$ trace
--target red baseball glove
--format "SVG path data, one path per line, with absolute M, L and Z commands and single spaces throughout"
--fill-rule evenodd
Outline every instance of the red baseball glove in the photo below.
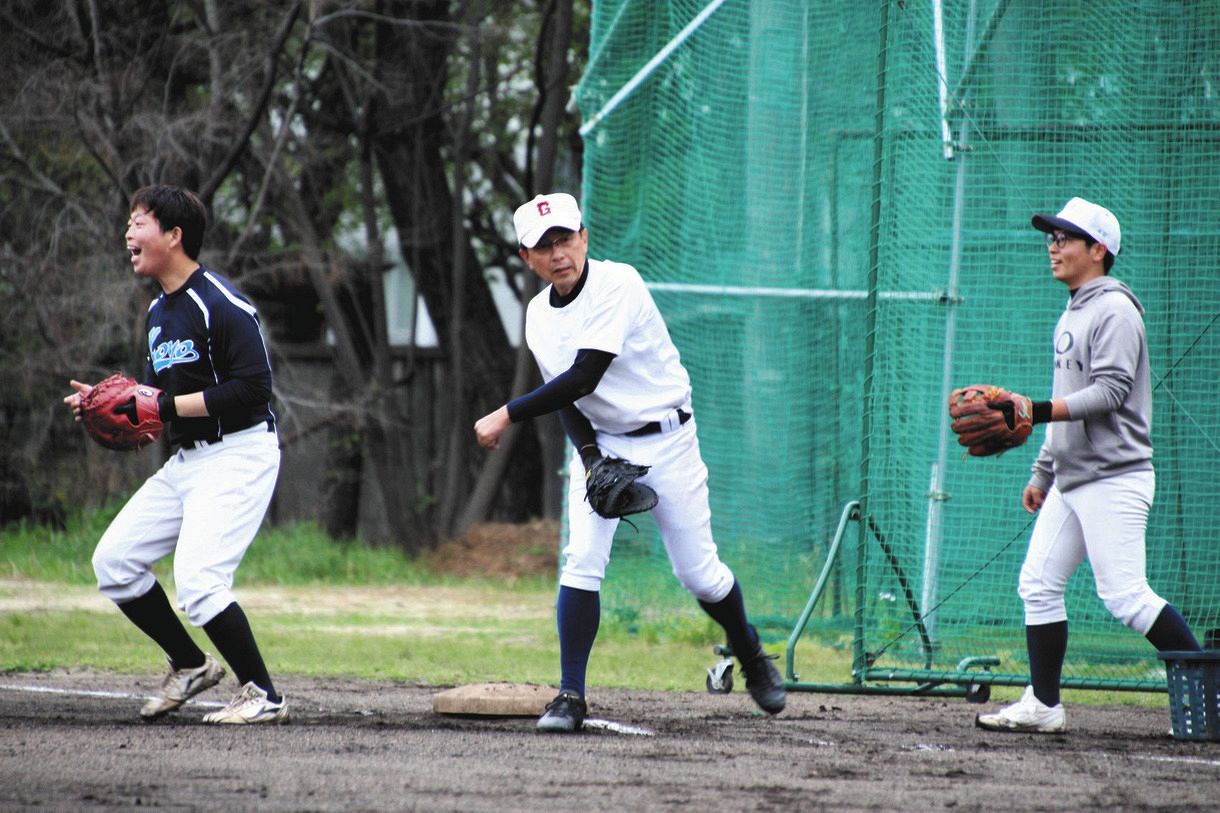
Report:
M 968 448 L 970 456 L 988 456 L 1000 454 L 1009 449 L 1023 445 L 1032 431 L 1032 401 L 1027 397 L 996 386 L 984 385 L 973 385 L 953 391 L 949 399 L 949 414 L 952 419 L 952 429 L 957 434 L 959 444 Z
M 89 393 L 81 398 L 80 407 L 81 420 L 88 434 L 100 445 L 109 449 L 123 451 L 136 450 L 159 439 L 163 429 L 158 406 L 158 399 L 162 392 L 160 389 L 142 384 L 121 373 L 115 373 L 97 384 Z

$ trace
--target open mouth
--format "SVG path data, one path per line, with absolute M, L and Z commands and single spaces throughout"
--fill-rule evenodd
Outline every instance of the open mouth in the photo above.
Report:
M 133 246 L 128 246 L 127 248 L 132 258 L 140 256 L 142 252 L 141 248 Z

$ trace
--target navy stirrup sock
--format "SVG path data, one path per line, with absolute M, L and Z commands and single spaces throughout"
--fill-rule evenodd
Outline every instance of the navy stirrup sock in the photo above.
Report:
M 1068 629 L 1067 620 L 1048 624 L 1026 626 L 1026 636 L 1030 667 L 1031 683 L 1036 697 L 1047 706 L 1059 705 L 1060 699 L 1060 679 L 1068 638 Z
M 718 602 L 711 603 L 700 600 L 699 603 L 705 612 L 724 628 L 730 648 L 739 660 L 746 660 L 756 653 L 759 648 L 759 639 L 755 630 L 748 622 L 742 593 L 736 580 L 728 594 Z
M 1201 647 L 1186 622 L 1172 605 L 1166 604 L 1149 630 L 1145 637 L 1159 651 L 1200 651 Z
M 561 691 L 571 691 L 584 698 L 587 666 L 591 650 L 599 628 L 600 620 L 600 592 L 560 586 L 557 603 L 557 624 L 560 642 L 561 678 Z

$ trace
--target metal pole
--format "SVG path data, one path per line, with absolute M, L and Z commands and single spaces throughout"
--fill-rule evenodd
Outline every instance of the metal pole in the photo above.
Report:
M 867 667 L 864 638 L 866 615 L 866 562 L 868 523 L 870 478 L 869 474 L 870 442 L 874 404 L 874 383 L 878 290 L 881 206 L 886 108 L 886 82 L 888 47 L 889 0 L 881 0 L 877 68 L 876 106 L 874 119 L 872 199 L 870 210 L 870 241 L 868 257 L 868 276 L 865 337 L 865 358 L 861 453 L 860 516 L 857 557 L 857 579 L 852 672 L 857 683 Z
M 923 585 L 920 605 L 927 636 L 936 643 L 938 620 L 935 612 L 939 593 L 940 558 L 943 541 L 943 508 L 948 496 L 943 489 L 950 440 L 948 421 L 942 419 L 939 424 L 937 461 L 932 464 L 928 495 L 928 510 L 925 534 Z M 967 157 L 969 153 L 969 118 L 961 121 L 954 157 L 957 162 L 952 213 L 951 243 L 947 286 L 945 335 L 943 354 L 940 404 L 946 404 L 952 388 L 951 378 L 954 353 L 958 285 L 961 263 L 964 201 L 967 184 Z M 974 38 L 976 10 L 975 1 L 970 0 L 964 41 L 967 49 Z M 942 86 L 947 85 L 947 76 L 940 76 Z M 964 103 L 964 96 L 958 103 Z
M 693 34 L 724 4 L 725 0 L 713 0 L 656 54 L 623 86 L 608 100 L 604 106 L 579 128 L 579 136 L 585 137 L 607 116 L 626 99 Z
M 954 150 L 951 128 L 948 115 L 948 89 L 943 23 L 943 12 L 941 0 L 933 0 L 932 8 L 933 16 L 933 33 L 938 91 L 938 99 L 941 118 L 942 145 L 943 157 L 947 160 L 953 160 Z

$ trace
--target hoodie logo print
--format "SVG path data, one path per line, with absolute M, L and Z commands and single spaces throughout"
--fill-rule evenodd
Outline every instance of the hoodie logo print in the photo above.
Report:
M 1062 369 L 1084 371 L 1084 365 L 1081 359 L 1065 355 L 1074 347 L 1074 339 L 1070 331 L 1064 331 L 1056 337 L 1055 344 L 1056 357 L 1054 364 L 1055 369 Z

